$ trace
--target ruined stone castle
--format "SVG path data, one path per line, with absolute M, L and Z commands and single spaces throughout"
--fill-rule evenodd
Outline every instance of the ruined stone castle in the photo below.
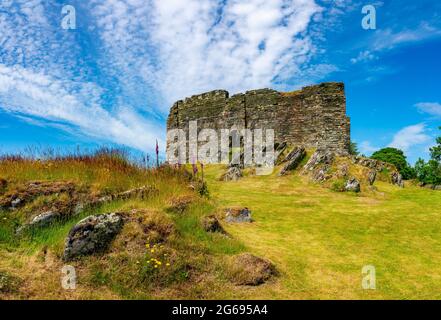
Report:
M 183 129 L 188 136 L 189 122 L 196 120 L 199 130 L 206 128 L 220 130 L 234 127 L 252 129 L 273 129 L 276 143 L 286 142 L 293 145 L 302 145 L 308 148 L 324 148 L 340 155 L 347 155 L 350 143 L 350 121 L 346 114 L 346 102 L 343 83 L 324 83 L 306 87 L 301 90 L 292 92 L 280 92 L 269 89 L 252 90 L 245 93 L 236 94 L 230 97 L 228 91 L 218 90 L 194 96 L 175 102 L 171 109 L 167 122 L 167 130 L 176 129 Z

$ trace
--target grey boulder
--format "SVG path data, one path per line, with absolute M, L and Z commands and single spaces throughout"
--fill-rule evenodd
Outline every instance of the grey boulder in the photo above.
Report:
M 88 255 L 105 251 L 109 246 L 111 242 L 123 227 L 124 221 L 120 214 L 116 213 L 109 213 L 107 214 L 90 216 L 82 220 L 71 229 L 66 240 L 63 258 L 64 261 L 69 261 L 75 259 L 76 257 Z
M 399 172 L 396 171 L 391 174 L 391 180 L 392 184 L 396 185 L 402 188 L 404 187 L 404 184 L 402 176 Z
M 377 171 L 375 170 L 371 170 L 368 174 L 368 181 L 370 185 L 373 185 L 376 179 L 377 173 Z
M 357 193 L 361 191 L 360 185 L 359 181 L 355 178 L 352 178 L 348 180 L 345 186 L 345 189 L 346 191 L 357 192 Z
M 230 209 L 226 209 L 226 216 L 225 221 L 231 223 L 237 223 L 252 222 L 251 213 L 251 211 L 247 208 L 228 208 Z
M 214 214 L 209 216 L 205 217 L 202 219 L 202 223 L 203 229 L 207 232 L 216 233 L 216 232 L 224 234 L 226 233 L 222 227 L 219 221 Z

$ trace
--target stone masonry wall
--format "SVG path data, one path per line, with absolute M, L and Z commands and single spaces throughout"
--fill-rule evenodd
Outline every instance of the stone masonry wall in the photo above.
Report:
M 293 145 L 302 145 L 308 148 L 326 148 L 340 155 L 348 155 L 350 140 L 350 121 L 346 114 L 346 102 L 343 83 L 322 83 L 322 84 L 306 87 L 301 90 L 287 93 L 280 92 L 269 89 L 254 90 L 234 95 L 230 97 L 228 91 L 218 90 L 194 96 L 178 101 L 172 107 L 167 122 L 167 130 L 174 129 L 184 129 L 188 137 L 189 121 L 197 120 L 198 130 L 208 128 L 217 130 L 224 129 L 230 129 L 234 125 L 239 128 L 258 129 L 273 129 L 275 133 L 275 141 L 279 143 L 285 141 Z

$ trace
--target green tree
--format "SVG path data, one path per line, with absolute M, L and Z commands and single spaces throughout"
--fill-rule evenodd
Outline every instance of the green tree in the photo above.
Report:
M 424 184 L 437 185 L 441 185 L 441 165 L 438 161 L 434 160 L 430 160 L 426 163 L 423 159 L 419 159 L 415 165 L 415 169 L 418 180 Z
M 411 179 L 415 177 L 415 172 L 413 168 L 409 165 L 407 161 L 403 151 L 392 147 L 388 147 L 380 150 L 372 154 L 371 158 L 374 159 L 393 164 L 397 169 L 405 180 Z
M 437 145 L 431 148 L 430 147 L 431 159 L 427 163 L 422 159 L 418 160 L 415 165 L 415 169 L 418 180 L 424 184 L 441 185 L 441 136 L 436 139 Z M 439 129 L 441 130 L 441 126 Z
M 441 136 L 439 136 L 436 140 L 437 145 L 431 148 L 430 149 L 432 161 L 433 160 L 440 162 L 441 162 Z M 438 128 L 441 130 L 441 127 Z
M 352 141 L 351 140 L 349 147 L 349 154 L 352 155 L 359 155 L 358 147 L 357 143 L 356 143 Z

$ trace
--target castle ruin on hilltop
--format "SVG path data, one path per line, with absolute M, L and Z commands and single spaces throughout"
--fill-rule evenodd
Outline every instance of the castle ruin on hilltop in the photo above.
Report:
M 323 83 L 318 85 L 309 86 L 297 91 L 284 93 L 269 89 L 252 90 L 245 93 L 236 94 L 230 97 L 228 91 L 218 90 L 194 96 L 175 102 L 171 109 L 167 122 L 167 130 L 176 129 L 182 129 L 186 132 L 188 140 L 189 121 L 197 121 L 198 130 L 206 129 L 229 129 L 233 127 L 251 129 L 273 129 L 276 143 L 286 142 L 292 145 L 302 145 L 308 148 L 323 148 L 340 155 L 348 155 L 350 140 L 350 121 L 346 114 L 346 101 L 343 83 Z M 172 141 L 166 141 L 168 145 Z

